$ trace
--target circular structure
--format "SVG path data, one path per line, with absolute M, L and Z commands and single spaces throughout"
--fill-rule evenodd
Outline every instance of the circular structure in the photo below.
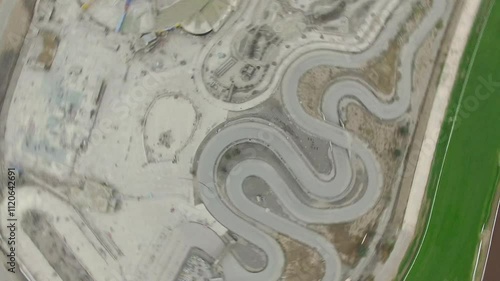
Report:
M 149 162 L 176 161 L 177 153 L 183 149 L 189 141 L 192 136 L 197 120 L 197 114 L 195 109 L 189 100 L 178 95 L 166 95 L 155 99 L 150 106 L 146 114 L 144 128 L 144 144 L 147 158 Z M 183 118 L 172 118 L 172 116 L 183 116 Z

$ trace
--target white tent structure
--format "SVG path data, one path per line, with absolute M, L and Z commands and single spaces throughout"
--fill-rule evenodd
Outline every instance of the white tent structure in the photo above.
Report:
M 199 35 L 207 33 L 211 31 L 218 31 L 230 14 L 238 4 L 239 0 L 188 0 L 172 1 L 158 0 L 157 3 L 158 14 L 155 20 L 155 26 L 157 30 L 163 30 L 180 24 L 184 30 L 190 33 Z

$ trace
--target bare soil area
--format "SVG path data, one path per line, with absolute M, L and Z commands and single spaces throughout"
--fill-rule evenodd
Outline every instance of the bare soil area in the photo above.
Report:
M 302 281 L 321 280 L 325 273 L 325 268 L 320 255 L 312 249 L 281 234 L 277 239 L 284 251 L 286 260 L 286 266 L 283 275 L 285 281 Z
M 346 264 L 351 266 L 355 266 L 363 256 L 367 249 L 368 241 L 370 240 L 363 241 L 364 235 L 358 235 L 354 236 L 350 234 L 351 224 L 339 224 L 335 225 L 315 225 L 310 227 L 327 238 L 336 248 L 342 261 Z
M 410 133 L 409 122 L 404 120 L 397 122 L 383 122 L 379 120 L 360 106 L 355 104 L 352 104 L 347 107 L 347 117 L 346 128 L 358 136 L 364 141 L 368 143 L 370 147 L 375 153 L 381 166 L 383 172 L 385 191 L 391 187 L 386 184 L 394 182 L 397 176 L 396 171 L 401 164 L 403 154 L 407 144 Z

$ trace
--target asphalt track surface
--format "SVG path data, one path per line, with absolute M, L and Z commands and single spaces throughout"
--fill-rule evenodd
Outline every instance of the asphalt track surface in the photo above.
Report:
M 213 216 L 226 227 L 263 250 L 267 256 L 267 266 L 261 272 L 248 272 L 229 254 L 221 262 L 226 280 L 246 281 L 261 280 L 279 280 L 286 262 L 280 244 L 269 234 L 269 230 L 284 234 L 318 251 L 324 260 L 325 274 L 322 280 L 339 281 L 342 274 L 340 258 L 334 246 L 322 236 L 298 223 L 268 211 L 254 204 L 243 192 L 242 184 L 247 177 L 256 176 L 265 180 L 287 210 L 298 220 L 304 223 L 316 223 L 327 224 L 351 221 L 366 213 L 378 202 L 383 181 L 379 163 L 366 144 L 341 127 L 342 105 L 353 101 L 361 104 L 379 118 L 388 120 L 398 118 L 410 108 L 413 60 L 416 52 L 448 7 L 448 1 L 434 1 L 433 6 L 402 50 L 400 69 L 401 76 L 396 89 L 396 98 L 390 103 L 383 102 L 376 98 L 374 91 L 361 81 L 353 79 L 338 81 L 328 89 L 322 104 L 325 121 L 313 118 L 304 111 L 297 94 L 299 79 L 308 70 L 321 64 L 351 68 L 361 67 L 369 60 L 381 54 L 387 47 L 390 40 L 396 36 L 402 17 L 393 17 L 371 47 L 363 53 L 349 55 L 327 50 L 316 50 L 303 55 L 289 65 L 281 81 L 281 93 L 285 109 L 297 126 L 311 135 L 332 143 L 331 156 L 334 168 L 330 174 L 319 174 L 298 147 L 284 131 L 266 121 L 258 119 L 242 119 L 227 124 L 207 140 L 198 160 L 197 176 L 200 183 L 200 192 L 202 201 Z M 291 191 L 279 171 L 263 160 L 253 159 L 244 160 L 236 165 L 229 173 L 224 187 L 218 186 L 215 177 L 220 158 L 228 148 L 244 142 L 258 143 L 267 147 L 280 159 L 306 194 L 316 200 L 333 203 L 343 199 L 351 192 L 354 177 L 350 157 L 356 154 L 364 164 L 367 176 L 367 182 L 361 193 L 352 204 L 330 209 L 317 209 L 306 204 Z

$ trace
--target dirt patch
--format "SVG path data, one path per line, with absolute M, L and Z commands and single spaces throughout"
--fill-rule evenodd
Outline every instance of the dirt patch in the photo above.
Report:
M 358 136 L 367 143 L 374 152 L 382 170 L 384 182 L 381 199 L 375 208 L 355 222 L 361 225 L 359 233 L 367 233 L 373 230 L 374 226 L 370 225 L 370 221 L 376 221 L 390 200 L 392 191 L 398 179 L 399 175 L 398 171 L 403 162 L 405 153 L 409 143 L 411 130 L 409 121 L 403 120 L 396 122 L 382 122 L 368 112 L 363 108 L 353 104 L 348 106 L 346 128 Z M 382 247 L 390 247 L 391 241 L 386 241 L 388 244 Z M 386 254 L 382 254 L 382 259 L 385 258 Z
M 321 109 L 322 99 L 325 92 L 335 78 L 340 76 L 341 70 L 340 68 L 325 65 L 316 67 L 309 70 L 299 79 L 298 95 L 304 109 L 308 114 L 321 120 Z
M 364 142 L 368 143 L 371 149 L 375 154 L 382 169 L 384 181 L 384 191 L 388 191 L 398 176 L 396 172 L 400 166 L 403 159 L 403 154 L 406 148 L 410 134 L 410 126 L 409 122 L 404 120 L 396 122 L 383 122 L 379 120 L 360 106 L 355 104 L 351 104 L 347 106 L 347 115 L 346 128 L 361 138 Z
M 298 242 L 287 237 L 288 236 L 279 235 L 277 239 L 284 251 L 286 262 L 285 268 L 283 276 L 285 276 L 284 280 L 289 281 L 304 281 L 321 280 L 325 273 L 325 267 L 321 257 L 316 251 Z
M 369 243 L 363 243 L 363 236 L 352 236 L 350 233 L 350 228 L 351 224 L 339 224 L 335 225 L 314 225 L 309 227 L 319 233 L 329 240 L 336 248 L 342 261 L 346 264 L 351 266 L 355 266 L 358 262 L 364 255 L 366 253 L 367 247 L 365 246 Z
M 56 35 L 52 33 L 47 31 L 42 31 L 41 35 L 43 39 L 43 49 L 37 58 L 37 64 L 38 64 L 46 70 L 50 68 L 54 60 L 57 49 L 59 43 L 59 39 Z

